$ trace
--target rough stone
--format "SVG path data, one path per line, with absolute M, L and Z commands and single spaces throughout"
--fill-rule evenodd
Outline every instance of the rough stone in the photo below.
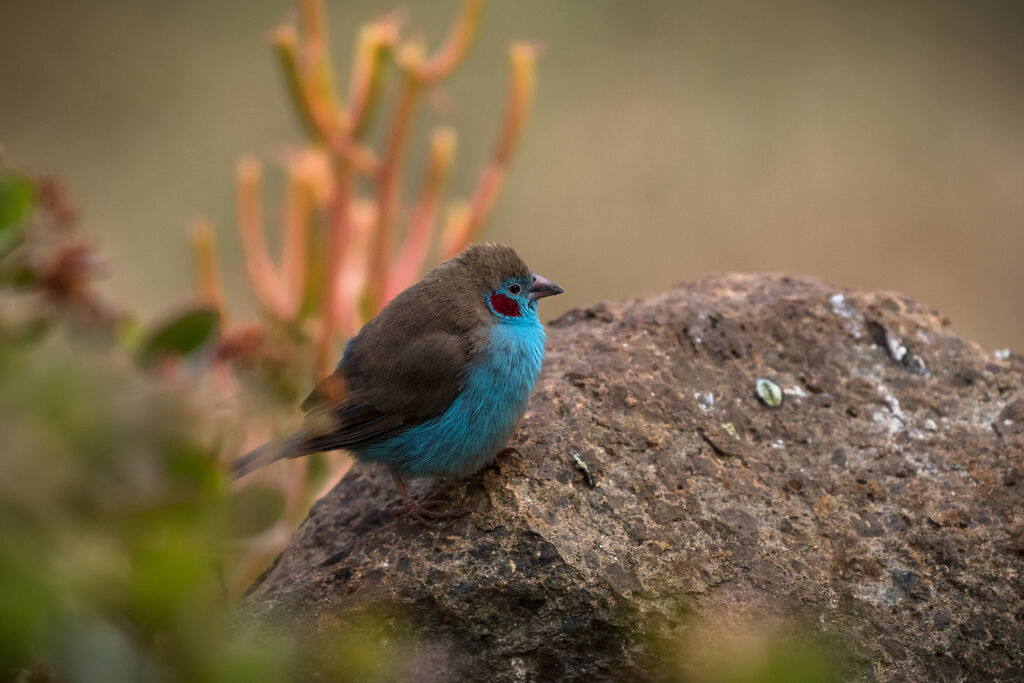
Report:
M 938 313 L 897 294 L 838 290 L 804 277 L 726 275 L 679 286 L 663 294 L 571 311 L 549 326 L 549 349 L 541 378 L 512 445 L 518 449 L 468 481 L 416 482 L 416 496 L 441 496 L 470 514 L 448 522 L 425 525 L 391 517 L 397 498 L 388 473 L 358 464 L 312 511 L 287 548 L 250 590 L 244 605 L 249 619 L 311 633 L 323 632 L 366 610 L 381 609 L 412 636 L 408 680 L 656 680 L 674 675 L 665 646 L 705 625 L 755 615 L 765 629 L 797 622 L 843 646 L 834 663 L 842 680 L 1000 680 L 1024 669 L 1024 482 L 1024 358 L 995 355 L 957 337 Z M 785 392 L 781 407 L 770 409 L 756 399 L 755 380 L 769 378 Z M 572 462 L 575 451 L 597 478 L 592 490 Z

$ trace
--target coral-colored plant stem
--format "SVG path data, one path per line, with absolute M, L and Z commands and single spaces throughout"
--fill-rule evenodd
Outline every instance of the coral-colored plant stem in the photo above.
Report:
M 362 137 L 371 118 L 379 95 L 387 58 L 394 46 L 398 33 L 398 15 L 393 13 L 363 27 L 360 32 L 351 78 L 349 97 L 349 119 L 351 126 L 351 137 L 358 140 Z
M 200 299 L 214 307 L 218 312 L 221 328 L 223 330 L 227 323 L 227 315 L 219 273 L 216 263 L 216 249 L 214 237 L 213 226 L 210 221 L 204 218 L 198 218 L 193 223 L 191 231 L 191 238 L 197 278 L 197 287 Z
M 323 105 L 326 111 L 340 112 L 341 107 L 336 94 L 327 38 L 324 5 L 323 0 L 303 0 L 300 4 L 300 15 L 305 39 L 304 44 L 303 64 L 312 97 Z
M 518 140 L 533 93 L 536 56 L 536 46 L 524 43 L 517 43 L 512 46 L 509 53 L 510 77 L 504 117 L 491 160 L 481 175 L 471 200 L 464 224 L 450 226 L 443 249 L 443 258 L 449 258 L 458 253 L 465 244 L 476 239 L 502 185 L 515 146 Z
M 385 303 L 415 281 L 426 260 L 442 194 L 454 154 L 457 137 L 453 128 L 445 127 L 434 131 L 431 138 L 431 146 L 426 170 L 417 202 L 410 215 L 408 233 L 392 267 L 385 295 Z
M 329 98 L 323 92 L 323 87 L 317 88 L 313 83 L 314 77 L 310 72 L 310 67 L 299 57 L 299 36 L 293 25 L 282 25 L 275 30 L 272 37 L 289 89 L 303 125 L 311 139 L 329 146 L 335 145 L 341 123 L 338 110 L 332 94 Z
M 284 307 L 284 302 L 281 296 L 281 285 L 279 276 L 268 254 L 263 229 L 261 190 L 261 179 L 262 173 L 258 162 L 247 156 L 238 162 L 236 174 L 237 182 L 237 220 L 247 271 L 253 291 L 262 307 L 273 315 L 280 318 Z
M 456 21 L 445 42 L 433 57 L 419 66 L 419 74 L 422 81 L 426 83 L 434 83 L 451 73 L 465 57 L 476 33 L 485 0 L 464 0 Z
M 305 86 L 299 65 L 297 54 L 298 35 L 293 25 L 283 25 L 276 28 L 270 37 L 285 76 L 285 80 L 289 91 L 289 99 L 296 108 L 300 121 L 308 136 L 312 139 L 321 138 L 321 132 L 315 115 L 306 98 Z
M 375 312 L 370 310 L 365 294 L 369 264 L 368 258 L 371 236 L 376 226 L 377 218 L 377 207 L 375 202 L 364 198 L 354 198 L 350 212 L 350 234 L 349 245 L 346 250 L 346 259 L 342 266 L 342 272 L 338 281 L 342 292 L 337 303 L 336 314 L 343 334 L 354 334 Z
M 350 234 L 351 178 L 351 164 L 345 156 L 337 156 L 333 159 L 334 173 L 334 185 L 329 217 L 328 251 L 322 302 L 321 324 L 314 354 L 314 381 L 319 380 L 331 371 L 332 360 L 335 354 L 333 346 L 338 330 L 338 303 L 343 294 L 340 290 L 339 284 Z
M 391 236 L 393 217 L 398 212 L 399 174 L 417 99 L 420 93 L 420 82 L 414 68 L 407 68 L 390 127 L 378 180 L 377 203 L 377 225 L 372 237 L 370 253 L 370 264 L 368 296 L 374 311 L 378 310 L 385 304 L 385 293 L 389 276 L 389 269 L 391 254 Z
M 308 159 L 300 159 L 292 161 L 288 168 L 288 186 L 286 192 L 282 221 L 284 229 L 284 240 L 282 250 L 281 278 L 283 282 L 285 308 L 282 312 L 285 320 L 294 320 L 299 312 L 305 287 L 307 249 L 309 229 L 310 213 L 312 207 L 314 188 L 314 180 Z

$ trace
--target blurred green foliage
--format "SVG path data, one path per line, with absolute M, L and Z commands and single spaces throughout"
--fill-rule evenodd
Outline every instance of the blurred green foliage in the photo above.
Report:
M 234 566 L 251 558 L 245 541 L 280 523 L 286 502 L 279 490 L 259 483 L 232 491 L 219 461 L 227 428 L 212 409 L 208 382 L 224 350 L 217 309 L 192 303 L 143 328 L 134 317 L 107 304 L 94 288 L 99 259 L 75 234 L 75 210 L 53 182 L 0 166 L 0 358 L 0 680 L 96 682 L 123 681 L 302 681 L 315 671 L 331 680 L 389 681 L 399 678 L 407 645 L 399 617 L 371 611 L 323 634 L 256 631 L 238 614 L 228 580 Z
M 187 356 L 201 349 L 215 338 L 219 323 L 219 316 L 217 311 L 207 306 L 195 306 L 179 312 L 165 320 L 151 331 L 138 349 L 138 359 L 145 365 L 151 365 L 162 358 Z
M 32 184 L 25 178 L 17 174 L 9 172 L 5 172 L 0 175 L 0 257 L 6 254 L 18 244 L 22 236 L 25 220 L 30 211 L 33 200 L 33 191 Z
M 0 172 L 0 236 L 6 248 L 0 257 L 0 433 L 0 673 L 0 678 L 54 677 L 69 681 L 188 681 L 282 680 L 291 646 L 234 633 L 220 569 L 234 516 L 233 503 L 211 447 L 202 441 L 202 415 L 181 388 L 142 371 L 109 331 L 123 318 L 101 308 L 84 282 L 55 283 L 51 267 L 69 253 L 82 254 L 67 226 L 58 225 L 32 177 L 6 170 Z M 195 323 L 196 313 L 149 332 L 142 358 L 196 350 L 210 334 L 210 320 Z M 25 335 L 27 327 L 44 330 L 45 334 Z
M 0 430 L 5 434 L 0 487 L 0 671 L 46 661 L 66 680 L 91 680 L 90 670 L 105 680 L 156 680 L 174 672 L 182 679 L 212 680 L 225 632 L 221 623 L 224 599 L 217 570 L 217 550 L 222 540 L 226 495 L 211 453 L 192 437 L 193 423 L 181 402 L 99 349 L 71 341 L 66 333 L 38 348 L 19 348 L 6 342 L 0 348 Z
M 778 615 L 759 614 L 752 607 L 749 612 L 713 614 L 686 619 L 681 634 L 674 636 L 649 634 L 652 652 L 657 658 L 655 668 L 668 680 L 683 683 L 837 683 L 851 678 L 851 672 L 860 670 L 844 644 L 823 635 L 811 622 L 791 619 L 779 619 Z

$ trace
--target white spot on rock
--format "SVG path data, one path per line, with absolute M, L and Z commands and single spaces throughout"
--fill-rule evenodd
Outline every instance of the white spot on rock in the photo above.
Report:
M 858 311 L 851 307 L 843 294 L 836 294 L 830 297 L 831 309 L 834 314 L 844 319 L 843 329 L 855 339 L 859 340 L 863 335 L 861 324 L 863 317 Z
M 694 392 L 694 397 L 700 409 L 705 413 L 711 412 L 714 407 L 715 400 L 712 392 Z
M 791 396 L 799 398 L 806 398 L 808 394 L 806 392 L 803 388 L 798 385 L 793 385 L 785 389 L 785 394 Z

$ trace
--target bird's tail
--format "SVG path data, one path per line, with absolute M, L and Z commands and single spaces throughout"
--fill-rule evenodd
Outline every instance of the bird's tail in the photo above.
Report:
M 231 476 L 235 479 L 240 478 L 255 470 L 282 459 L 297 457 L 311 452 L 301 446 L 306 437 L 305 430 L 300 430 L 283 439 L 270 441 L 246 453 L 234 461 L 231 466 Z

